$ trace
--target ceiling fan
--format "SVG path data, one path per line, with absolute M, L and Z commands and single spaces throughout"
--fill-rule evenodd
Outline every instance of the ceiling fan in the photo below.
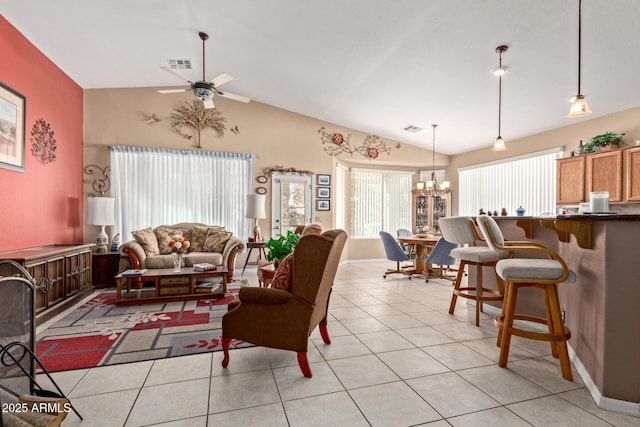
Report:
M 206 109 L 215 108 L 213 101 L 214 96 L 216 95 L 242 102 L 248 103 L 251 99 L 244 96 L 222 91 L 217 88 L 233 79 L 233 77 L 226 73 L 221 74 L 209 81 L 205 81 L 205 42 L 209 37 L 205 32 L 199 32 L 199 36 L 202 41 L 203 47 L 202 76 L 202 80 L 194 82 L 176 71 L 168 67 L 160 67 L 164 70 L 186 81 L 190 84 L 190 88 L 176 89 L 172 89 L 158 90 L 158 92 L 164 94 L 171 93 L 192 92 L 198 99 L 202 100 Z

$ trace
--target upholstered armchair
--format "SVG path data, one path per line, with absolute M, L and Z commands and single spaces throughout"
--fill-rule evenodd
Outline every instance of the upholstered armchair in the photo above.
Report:
M 330 230 L 318 235 L 308 235 L 301 238 L 293 253 L 293 279 L 291 292 L 279 289 L 247 287 L 241 289 L 238 297 L 239 301 L 230 305 L 230 309 L 223 317 L 222 322 L 223 368 L 229 365 L 229 347 L 232 339 L 239 339 L 256 345 L 293 351 L 297 352 L 299 365 L 305 377 L 312 377 L 307 357 L 307 350 L 310 333 L 318 326 L 324 342 L 330 345 L 331 341 L 327 329 L 327 311 L 333 283 L 347 235 L 343 230 Z

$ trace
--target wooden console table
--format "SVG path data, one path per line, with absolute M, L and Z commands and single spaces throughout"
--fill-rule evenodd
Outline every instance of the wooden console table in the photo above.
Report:
M 93 290 L 91 270 L 91 252 L 95 244 L 81 244 L 77 245 L 51 245 L 27 248 L 0 253 L 0 260 L 12 260 L 24 266 L 36 282 L 36 297 L 35 302 L 36 324 L 39 324 L 61 312 L 87 295 Z
M 195 271 L 190 267 L 183 267 L 180 272 L 174 272 L 172 268 L 168 269 L 149 269 L 141 275 L 126 275 L 122 273 L 116 276 L 116 304 L 121 305 L 126 305 L 173 301 L 180 301 L 207 298 L 223 298 L 227 292 L 228 271 L 226 267 L 218 266 L 216 270 L 202 271 Z M 207 279 L 221 277 L 223 290 L 222 294 L 215 294 L 219 286 L 210 287 L 205 285 Z M 140 288 L 131 285 L 134 280 L 140 281 L 144 284 L 150 284 L 153 286 Z

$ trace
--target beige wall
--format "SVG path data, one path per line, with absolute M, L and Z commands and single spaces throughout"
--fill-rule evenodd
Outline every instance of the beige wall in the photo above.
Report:
M 352 133 L 352 143 L 361 144 L 367 134 L 253 101 L 247 104 L 216 97 L 216 106 L 227 121 L 227 129 L 238 125 L 239 135 L 227 131 L 223 139 L 218 139 L 212 130 L 203 130 L 202 145 L 205 150 L 250 153 L 256 154 L 256 175 L 262 175 L 265 168 L 280 166 L 334 175 L 336 161 L 350 166 L 391 168 L 415 171 L 431 169 L 431 151 L 389 140 L 384 140 L 392 149 L 391 154 L 370 161 L 358 155 L 331 157 L 324 152 L 318 129 L 324 125 L 328 132 Z M 125 88 L 121 89 L 85 89 L 85 164 L 96 164 L 102 167 L 109 164 L 108 145 L 150 146 L 179 149 L 195 149 L 194 141 L 185 139 L 172 130 L 169 117 L 175 107 L 193 99 L 191 93 L 166 95 L 157 94 L 157 88 Z M 599 118 L 575 122 L 567 119 L 567 126 L 516 140 L 507 140 L 508 151 L 492 152 L 490 147 L 450 157 L 437 154 L 435 160 L 437 169 L 446 167 L 446 175 L 453 185 L 452 214 L 457 214 L 458 168 L 481 163 L 513 157 L 560 146 L 566 146 L 566 155 L 582 141 L 607 131 L 627 133 L 624 140 L 629 145 L 640 139 L 640 106 L 632 109 Z M 380 239 L 349 239 L 344 252 L 347 259 L 385 258 Z M 332 228 L 334 223 L 334 210 L 327 212 L 316 212 L 316 220 L 326 229 Z M 89 225 L 84 235 L 90 240 L 98 232 Z M 265 236 L 269 237 L 269 218 L 261 221 Z M 154 113 L 161 121 L 149 126 L 146 120 Z M 270 213 L 270 181 L 267 185 L 267 213 Z M 89 192 L 89 184 L 85 183 L 85 190 Z
M 217 108 L 227 120 L 227 129 L 237 126 L 240 131 L 237 135 L 227 130 L 223 138 L 218 139 L 213 130 L 204 130 L 202 136 L 202 149 L 215 151 L 251 153 L 256 155 L 256 176 L 264 174 L 264 169 L 278 166 L 334 175 L 336 160 L 347 164 L 369 167 L 399 168 L 414 171 L 431 169 L 432 151 L 388 140 L 384 140 L 392 149 L 390 155 L 382 154 L 380 158 L 370 161 L 356 154 L 352 157 L 344 155 L 334 158 L 325 153 L 318 131 L 324 125 L 328 132 L 352 133 L 352 145 L 361 145 L 367 134 L 253 101 L 247 104 L 216 97 L 215 102 Z M 109 164 L 109 152 L 106 148 L 110 145 L 150 146 L 177 149 L 195 149 L 194 140 L 184 139 L 171 128 L 170 115 L 175 107 L 194 98 L 190 93 L 167 95 L 157 94 L 157 88 L 124 88 L 120 89 L 85 89 L 85 164 L 95 164 L 103 167 Z M 385 258 L 380 239 L 359 241 L 350 239 L 345 249 L 346 258 Z M 316 220 L 326 229 L 333 228 L 333 210 L 328 212 L 316 212 Z M 436 166 L 442 168 L 448 165 L 450 157 L 436 154 Z M 269 237 L 269 218 L 261 221 L 265 237 Z M 98 232 L 88 225 L 85 235 L 89 241 Z M 161 121 L 150 125 L 146 121 L 154 113 Z M 270 181 L 267 196 L 267 213 L 270 213 Z M 85 191 L 89 192 L 89 182 L 85 182 Z
M 502 152 L 493 152 L 490 146 L 484 149 L 469 152 L 452 157 L 449 166 L 446 171 L 446 177 L 450 179 L 454 196 L 452 202 L 452 214 L 456 215 L 458 211 L 458 169 L 464 167 L 523 155 L 534 152 L 561 146 L 565 147 L 564 156 L 569 156 L 571 151 L 578 147 L 580 140 L 588 140 L 597 135 L 608 131 L 626 134 L 622 142 L 628 145 L 634 145 L 636 140 L 640 140 L 640 106 L 620 112 L 592 119 L 576 121 L 567 118 L 567 126 L 519 139 L 506 141 L 508 149 Z

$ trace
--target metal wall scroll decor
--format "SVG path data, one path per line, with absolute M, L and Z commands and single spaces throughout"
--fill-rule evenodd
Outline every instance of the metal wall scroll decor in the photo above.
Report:
M 184 127 L 190 127 L 196 130 L 197 138 L 195 148 L 202 148 L 201 141 L 201 132 L 203 129 L 210 128 L 216 132 L 218 138 L 222 138 L 226 129 L 226 120 L 217 109 L 205 109 L 201 100 L 195 100 L 191 103 L 185 101 L 185 105 L 174 108 L 174 112 L 170 116 L 172 120 L 172 126 L 175 131 L 189 141 L 194 136 L 182 131 Z
M 345 137 L 339 133 L 328 133 L 323 125 L 318 131 L 321 137 L 322 144 L 325 145 L 324 150 L 330 156 L 337 156 L 344 153 L 352 154 L 357 153 L 370 160 L 378 158 L 380 154 L 385 153 L 389 155 L 391 150 L 381 138 L 376 135 L 367 135 L 364 140 L 363 144 L 359 146 L 351 146 L 351 133 Z
M 314 175 L 314 173 L 308 170 L 298 170 L 294 168 L 285 168 L 282 166 L 277 166 L 273 168 L 267 168 L 263 171 L 266 175 L 270 175 L 274 173 L 290 174 L 307 175 Z
M 41 163 L 45 164 L 53 162 L 56 160 L 56 145 L 55 132 L 51 129 L 51 125 L 41 118 L 36 121 L 32 127 L 30 140 L 31 144 L 31 154 L 38 159 Z
M 109 190 L 110 186 L 110 166 L 106 166 L 102 168 L 96 165 L 87 165 L 84 169 L 85 175 L 97 175 L 92 181 L 92 187 L 93 191 L 97 193 L 97 195 L 89 194 L 89 197 L 97 196 L 102 197 Z

